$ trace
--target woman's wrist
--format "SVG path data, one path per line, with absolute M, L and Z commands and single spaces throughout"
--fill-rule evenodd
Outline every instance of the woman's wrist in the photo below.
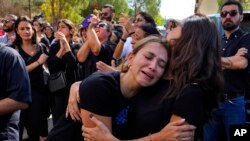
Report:
M 37 66 L 39 66 L 42 64 L 38 61 L 35 62 L 39 65 Z
M 120 38 L 121 41 L 126 42 L 126 38 Z

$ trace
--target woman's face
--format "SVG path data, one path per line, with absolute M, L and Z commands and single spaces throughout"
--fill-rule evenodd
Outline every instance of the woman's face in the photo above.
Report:
M 111 33 L 107 30 L 108 26 L 108 24 L 104 22 L 100 22 L 100 24 L 99 22 L 95 28 L 96 33 L 100 41 L 102 41 L 108 39 L 108 37 L 109 37 Z
M 157 42 L 151 42 L 146 44 L 145 44 L 143 48 L 136 54 L 132 54 L 128 57 L 128 61 L 131 65 L 131 66 L 128 72 L 132 74 L 132 78 L 136 79 L 135 80 L 140 86 L 145 87 L 150 86 L 156 83 L 162 76 L 165 70 L 165 67 L 168 60 L 167 52 L 164 46 Z
M 146 23 L 145 18 L 144 20 L 144 16 L 143 18 L 139 13 L 136 17 L 135 21 L 134 22 L 134 27 L 138 27 Z
M 53 32 L 51 28 L 50 27 L 46 27 L 45 30 L 45 34 L 49 37 L 53 36 Z
M 33 31 L 31 23 L 30 23 L 26 21 L 21 21 L 18 25 L 17 29 L 17 33 L 22 39 L 23 40 L 31 40 L 34 33 L 34 31 Z
M 33 24 L 34 27 L 37 32 L 42 32 L 42 28 L 39 23 L 38 21 L 34 21 Z
M 141 28 L 137 28 L 136 27 L 135 32 L 132 36 L 132 40 L 131 43 L 133 47 L 135 43 L 136 45 L 136 42 L 144 38 L 145 37 L 145 33 Z
M 62 32 L 65 36 L 66 37 L 71 37 L 72 33 L 72 32 L 66 24 L 62 22 L 60 22 L 57 27 L 57 31 L 58 31 Z
M 176 40 L 179 39 L 181 35 L 181 31 L 182 29 L 180 25 L 175 26 L 177 27 L 171 29 L 167 35 L 167 41 L 169 42 L 170 46 L 175 44 Z

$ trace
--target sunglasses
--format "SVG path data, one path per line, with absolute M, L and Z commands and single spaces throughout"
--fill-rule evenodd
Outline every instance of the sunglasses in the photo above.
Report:
M 137 18 L 133 21 L 136 22 L 141 22 L 146 20 L 139 18 Z
M 104 23 L 100 23 L 96 25 L 96 28 L 103 28 L 107 26 L 108 25 Z
M 100 16 L 106 16 L 104 17 L 108 16 L 108 13 L 100 13 Z
M 225 18 L 227 15 L 228 14 L 232 17 L 236 16 L 238 14 L 237 10 L 232 10 L 230 11 L 222 11 L 220 14 L 222 18 Z

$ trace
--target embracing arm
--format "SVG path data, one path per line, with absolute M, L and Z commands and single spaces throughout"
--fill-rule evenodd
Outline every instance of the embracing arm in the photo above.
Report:
M 79 88 L 81 81 L 79 81 L 74 83 L 73 83 L 70 88 L 69 98 L 68 99 L 68 103 L 66 111 L 66 117 L 70 116 L 73 119 L 71 120 L 77 121 L 75 120 L 81 121 L 80 110 L 78 106 L 79 101 L 80 103 L 79 92 Z
M 180 141 L 190 141 L 193 135 L 195 128 L 194 126 L 185 124 L 185 120 L 184 119 L 180 119 L 172 122 L 168 124 L 160 131 L 156 133 L 152 134 L 150 134 L 147 136 L 136 139 L 130 140 L 133 141 Z M 109 129 L 106 127 L 104 123 L 99 120 L 94 116 L 93 115 L 90 119 L 96 126 L 92 128 L 86 127 L 87 126 L 82 126 L 82 130 L 83 132 L 82 134 L 86 140 L 101 141 L 119 141 L 121 140 L 113 136 Z

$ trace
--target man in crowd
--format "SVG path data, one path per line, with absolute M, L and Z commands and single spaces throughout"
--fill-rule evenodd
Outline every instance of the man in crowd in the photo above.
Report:
M 223 98 L 220 102 L 218 108 L 213 111 L 211 122 L 205 125 L 204 131 L 205 141 L 229 140 L 230 135 L 229 131 L 232 124 L 245 124 L 246 120 L 245 95 L 247 88 L 247 79 L 249 66 L 250 52 L 250 34 L 244 31 L 240 28 L 240 24 L 243 19 L 243 10 L 242 6 L 239 2 L 235 1 L 227 1 L 222 5 L 221 9 L 221 20 L 224 30 L 224 34 L 222 38 L 222 51 L 221 49 L 222 57 L 222 67 L 224 71 L 225 86 Z M 222 137 L 219 135 L 225 135 L 220 132 L 225 131 L 226 135 Z
M 3 141 L 18 141 L 19 137 L 18 124 L 20 116 L 20 110 L 28 107 L 28 103 L 31 102 L 30 83 L 28 74 L 26 70 L 25 64 L 21 56 L 13 49 L 9 47 L 7 47 L 2 44 L 0 44 L 0 140 Z
M 102 9 L 102 10 L 99 15 L 101 20 L 105 20 L 113 23 L 114 25 L 115 21 L 113 19 L 115 15 L 115 10 L 113 6 L 114 5 L 106 4 L 105 4 Z
M 3 22 L 3 29 L 5 33 L 1 38 L 0 36 L 0 43 L 3 43 L 8 45 L 12 44 L 12 43 L 15 39 L 15 21 L 17 20 L 17 16 L 11 14 L 7 14 L 4 18 L 2 22 Z

